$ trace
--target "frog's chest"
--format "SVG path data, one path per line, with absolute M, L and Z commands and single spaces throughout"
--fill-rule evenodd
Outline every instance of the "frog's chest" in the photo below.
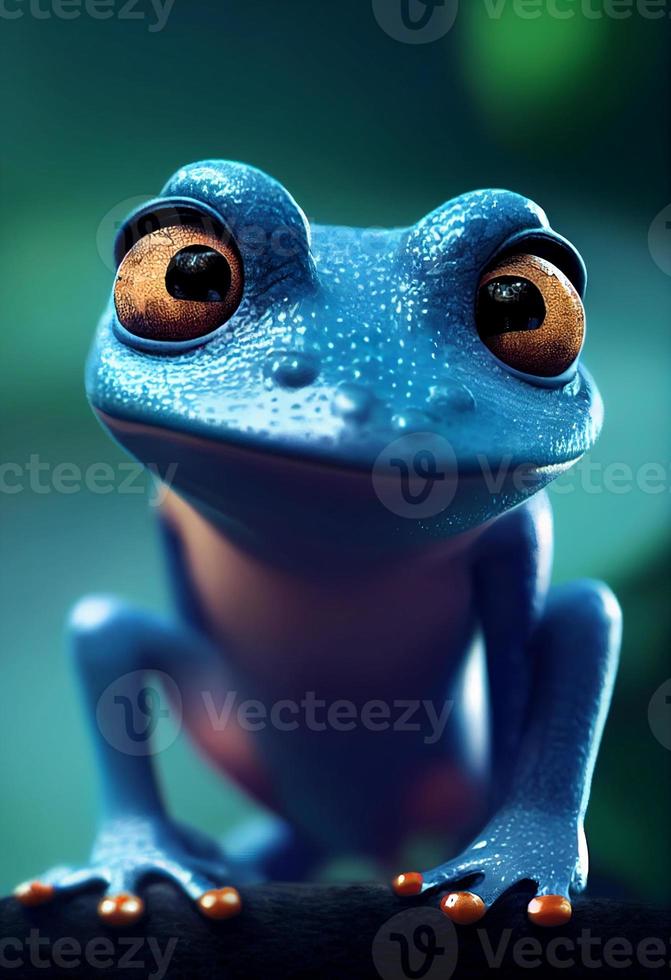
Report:
M 185 713 L 185 725 L 198 746 L 213 763 L 245 789 L 326 844 L 343 850 L 391 845 L 403 827 L 431 827 L 435 821 L 456 828 L 473 813 L 473 781 L 463 751 L 467 740 L 454 729 L 462 723 L 448 714 L 440 723 L 440 738 L 436 733 L 436 719 L 451 705 L 464 661 L 476 632 L 469 538 L 447 552 L 370 569 L 366 575 L 321 570 L 289 574 L 238 549 L 184 502 L 170 496 L 165 514 L 178 541 L 181 576 L 193 597 L 204 628 L 221 650 L 225 679 L 211 699 L 220 708 L 234 699 L 225 726 L 212 724 L 212 716 L 202 709 Z M 254 702 L 263 708 L 265 721 L 251 725 L 240 720 L 241 705 Z M 341 729 L 343 705 L 356 723 Z M 373 705 L 378 714 L 371 724 L 366 721 Z M 379 712 L 386 714 L 381 731 Z M 336 806 L 332 790 L 339 786 Z
M 450 556 L 445 553 L 409 558 L 355 573 L 346 562 L 333 569 L 286 570 L 253 557 L 239 549 L 183 501 L 171 495 L 164 512 L 179 540 L 183 573 L 209 633 L 250 690 L 250 696 L 296 697 L 307 690 L 317 690 L 327 697 L 386 697 L 397 691 L 408 697 L 422 697 L 449 674 L 449 666 L 468 647 L 474 630 L 473 602 L 468 541 L 461 541 Z

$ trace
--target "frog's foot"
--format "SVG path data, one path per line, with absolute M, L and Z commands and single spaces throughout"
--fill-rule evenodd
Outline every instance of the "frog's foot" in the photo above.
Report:
M 173 880 L 197 905 L 202 914 L 211 919 L 225 919 L 236 915 L 241 909 L 241 899 L 236 887 L 222 885 L 230 876 L 230 869 L 221 851 L 214 842 L 194 831 L 161 821 L 134 818 L 113 821 L 104 826 L 97 838 L 89 866 L 78 869 L 57 867 L 40 878 L 20 885 L 14 892 L 16 898 L 26 907 L 33 907 L 47 903 L 60 894 L 74 891 L 102 882 L 107 888 L 98 905 L 98 913 L 102 921 L 111 926 L 126 926 L 138 921 L 145 913 L 145 904 L 139 893 L 139 887 L 143 879 L 159 876 Z
M 581 891 L 585 884 L 587 858 L 583 832 L 551 818 L 529 821 L 529 814 L 513 813 L 495 819 L 469 848 L 455 859 L 426 872 L 407 872 L 394 879 L 391 886 L 399 896 L 417 896 L 452 885 L 453 889 L 441 897 L 440 910 L 454 922 L 465 926 L 479 921 L 493 903 L 512 887 L 523 882 L 533 882 L 536 887 L 536 895 L 528 904 L 527 913 L 531 922 L 539 926 L 559 926 L 569 921 L 573 913 L 569 893 Z

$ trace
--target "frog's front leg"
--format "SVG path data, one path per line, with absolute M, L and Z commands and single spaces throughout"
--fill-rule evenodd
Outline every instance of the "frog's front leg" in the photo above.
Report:
M 162 671 L 175 681 L 189 711 L 198 693 L 224 683 L 220 657 L 200 636 L 158 616 L 141 611 L 110 597 L 92 597 L 82 600 L 73 611 L 70 624 L 70 644 L 93 737 L 102 793 L 102 819 L 88 866 L 79 870 L 56 868 L 38 880 L 25 883 L 14 892 L 25 906 L 45 903 L 57 893 L 82 887 L 92 882 L 104 882 L 108 888 L 98 907 L 101 918 L 114 926 L 138 920 L 144 909 L 137 887 L 143 877 L 156 874 L 172 879 L 196 902 L 203 913 L 212 918 L 226 918 L 240 911 L 240 896 L 234 887 L 221 887 L 229 879 L 230 871 L 219 847 L 203 835 L 172 823 L 164 808 L 152 763 L 149 725 L 132 732 L 133 751 L 122 749 L 128 738 L 128 706 L 148 707 L 147 672 Z
M 455 859 L 426 872 L 401 875 L 393 883 L 398 894 L 416 894 L 466 880 L 471 891 L 451 891 L 441 900 L 441 909 L 453 920 L 463 924 L 477 921 L 503 892 L 522 880 L 535 882 L 537 894 L 528 907 L 529 917 L 538 925 L 559 925 L 571 916 L 570 894 L 584 889 L 587 871 L 587 855 L 583 825 L 595 761 L 612 692 L 619 650 L 621 627 L 619 605 L 610 591 L 601 583 L 582 581 L 551 590 L 541 620 L 530 638 L 530 667 L 533 671 L 530 708 L 506 795 L 492 819 L 467 849 Z

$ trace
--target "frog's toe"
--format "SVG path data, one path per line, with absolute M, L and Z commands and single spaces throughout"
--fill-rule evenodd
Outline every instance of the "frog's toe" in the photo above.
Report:
M 411 897 L 433 891 L 450 883 L 455 883 L 479 873 L 479 869 L 473 868 L 471 863 L 463 860 L 458 860 L 441 865 L 428 871 L 421 872 L 413 871 L 400 874 L 392 880 L 391 885 L 394 892 L 401 897 Z
M 238 915 L 242 907 L 241 896 L 235 887 L 227 887 L 211 889 L 203 893 L 197 900 L 197 904 L 202 914 L 211 919 L 218 920 L 227 919 Z
M 408 897 L 417 895 L 421 893 L 424 883 L 424 876 L 419 872 L 405 872 L 396 876 L 391 883 L 393 891 L 400 897 Z
M 50 902 L 54 897 L 56 890 L 54 885 L 47 881 L 35 879 L 21 883 L 14 890 L 14 896 L 24 907 L 29 908 L 36 907 Z
M 425 873 L 415 872 L 407 872 L 398 876 L 392 881 L 392 889 L 400 896 L 405 897 L 423 894 L 438 889 L 449 883 L 467 885 L 477 881 L 476 891 L 454 889 L 442 896 L 440 903 L 440 908 L 444 915 L 459 925 L 470 925 L 482 919 L 491 903 L 499 896 L 500 888 L 488 887 L 485 876 L 481 873 L 466 873 L 463 864 L 446 864 Z
M 242 907 L 241 897 L 236 888 L 229 885 L 221 887 L 221 882 L 226 880 L 230 875 L 225 866 L 220 860 L 193 859 L 188 867 L 179 863 L 167 862 L 161 867 L 161 873 L 175 882 L 196 904 L 202 914 L 209 918 L 219 920 L 233 917 L 239 913 Z
M 467 891 L 456 891 L 446 895 L 441 899 L 440 906 L 441 911 L 452 921 L 461 925 L 470 925 L 480 920 L 487 913 L 487 906 L 481 897 L 473 892 Z
M 568 897 L 560 894 L 545 894 L 534 897 L 527 906 L 527 913 L 530 921 L 535 925 L 545 927 L 554 927 L 566 924 L 572 916 L 572 906 Z
M 37 878 L 23 882 L 14 889 L 14 897 L 26 908 L 38 907 L 49 902 L 61 892 L 73 891 L 80 887 L 105 880 L 104 875 L 94 869 L 89 868 L 77 869 L 59 866 L 50 870 Z
M 144 901 L 138 896 L 128 891 L 114 894 L 107 893 L 99 902 L 97 908 L 99 917 L 104 924 L 114 927 L 122 927 L 131 925 L 141 919 L 145 911 Z
M 466 925 L 479 921 L 494 903 L 512 889 L 531 879 L 522 874 L 505 876 L 490 873 L 481 874 L 476 881 L 471 878 L 471 891 L 452 891 L 441 898 L 440 909 L 449 918 L 457 924 Z M 568 894 L 568 888 L 557 887 L 556 882 L 553 887 L 542 887 L 541 892 L 529 901 L 527 908 L 528 919 L 535 925 L 545 927 L 552 927 L 564 925 L 571 919 L 572 907 Z

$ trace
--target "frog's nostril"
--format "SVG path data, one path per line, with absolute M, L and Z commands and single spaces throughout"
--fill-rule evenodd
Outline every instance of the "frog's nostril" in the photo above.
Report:
M 283 388 L 296 389 L 304 387 L 312 383 L 319 374 L 319 363 L 313 355 L 300 351 L 283 350 L 274 352 L 269 356 L 264 365 L 264 376 L 269 384 L 275 384 Z
M 427 407 L 431 413 L 443 416 L 475 411 L 476 402 L 472 393 L 468 387 L 456 381 L 448 381 L 440 385 L 431 387 L 427 401 Z
M 363 386 L 352 383 L 342 383 L 337 387 L 332 404 L 332 413 L 346 421 L 365 422 L 370 416 L 375 400 L 373 393 Z

